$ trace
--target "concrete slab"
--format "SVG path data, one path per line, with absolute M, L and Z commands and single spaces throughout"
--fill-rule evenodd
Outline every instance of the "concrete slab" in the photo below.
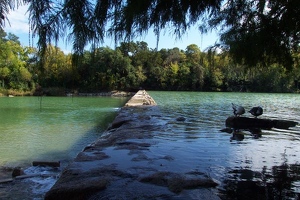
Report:
M 135 106 L 152 105 L 157 105 L 153 98 L 144 90 L 140 90 L 124 105 L 127 106 Z

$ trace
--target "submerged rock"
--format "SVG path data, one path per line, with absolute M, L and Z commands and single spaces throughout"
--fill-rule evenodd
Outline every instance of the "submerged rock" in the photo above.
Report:
M 20 167 L 15 167 L 12 172 L 12 177 L 15 177 L 20 176 L 25 174 L 23 169 Z
M 187 119 L 184 117 L 178 117 L 177 116 L 176 121 L 185 121 Z
M 170 191 L 174 192 L 175 193 L 180 193 L 182 190 L 187 189 L 192 189 L 202 187 L 214 187 L 218 185 L 218 184 L 213 181 L 212 179 L 206 178 L 200 178 L 198 177 L 194 178 L 190 178 L 182 174 L 167 172 L 159 172 L 140 178 L 140 181 L 157 185 L 162 186 L 168 187 Z

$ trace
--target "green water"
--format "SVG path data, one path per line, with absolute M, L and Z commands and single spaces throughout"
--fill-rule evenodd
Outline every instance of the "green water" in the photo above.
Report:
M 226 118 L 232 115 L 231 102 L 244 106 L 246 110 L 250 110 L 253 106 L 263 106 L 264 114 L 259 118 L 290 120 L 300 122 L 300 94 L 231 93 L 189 92 L 167 92 L 147 91 L 159 105 L 151 115 L 161 127 L 153 133 L 152 144 L 149 148 L 148 156 L 153 158 L 168 155 L 172 156 L 172 161 L 163 163 L 161 169 L 181 173 L 193 171 L 203 173 L 220 183 L 215 192 L 226 199 L 299 199 L 300 193 L 300 126 L 293 127 L 288 130 L 275 129 L 262 131 L 262 137 L 256 138 L 246 131 L 244 140 L 231 140 L 231 135 L 220 131 L 225 125 Z M 121 106 L 125 104 L 127 99 L 110 98 L 104 97 L 99 98 L 43 97 L 42 100 L 36 97 L 18 97 L 10 98 L 2 97 L 0 101 L 0 165 L 16 166 L 20 163 L 27 164 L 35 160 L 72 160 L 80 150 L 99 137 L 113 119 Z M 177 117 L 184 117 L 186 121 L 177 121 Z M 147 165 L 162 164 L 156 161 Z M 244 114 L 248 117 L 253 117 L 248 113 Z M 123 163 L 126 165 L 126 158 Z
M 106 129 L 108 125 L 114 118 L 119 109 L 129 100 L 125 98 L 97 97 L 13 97 L 15 98 L 2 97 L 0 100 L 0 166 L 6 166 L 27 165 L 36 160 L 58 160 L 65 161 L 70 160 L 87 145 L 94 141 Z

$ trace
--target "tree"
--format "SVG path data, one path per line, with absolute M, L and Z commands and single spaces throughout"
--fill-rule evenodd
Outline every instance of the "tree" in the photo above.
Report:
M 44 61 L 40 67 L 39 71 L 37 73 L 39 78 L 39 82 L 42 86 L 47 87 L 62 87 L 71 86 L 75 76 L 73 70 L 70 56 L 66 56 L 63 51 L 62 51 L 57 47 L 56 47 L 49 45 L 47 48 L 46 55 L 45 53 Z
M 148 89 L 164 89 L 166 86 L 166 72 L 164 71 L 163 64 L 162 52 L 164 52 L 164 50 L 160 50 L 159 52 L 156 51 L 147 53 L 147 59 L 143 61 L 142 65 L 143 67 L 144 74 L 146 78 L 141 86 Z
M 208 19 L 208 24 L 207 24 L 201 28 L 208 28 L 221 26 L 221 47 L 229 52 L 238 63 L 250 66 L 255 66 L 258 64 L 262 66 L 267 66 L 274 63 L 278 63 L 283 65 L 287 68 L 291 68 L 293 63 L 292 55 L 296 51 L 298 51 L 300 40 L 300 0 L 282 0 L 278 1 L 270 0 L 232 0 L 230 1 L 225 1 L 219 12 L 213 13 L 213 16 Z
M 186 31 L 189 26 L 196 23 L 207 10 L 216 10 L 221 4 L 221 0 L 183 1 L 155 0 L 157 1 L 147 0 L 142 1 L 138 0 L 99 0 L 95 1 L 89 0 L 68 0 L 63 3 L 59 1 L 46 0 L 42 1 L 38 0 L 9 0 L 1 3 L 1 15 L 5 18 L 0 21 L 4 22 L 9 10 L 15 8 L 17 4 L 27 3 L 29 5 L 30 27 L 32 30 L 32 34 L 38 36 L 38 43 L 42 53 L 44 53 L 48 44 L 53 41 L 57 41 L 62 36 L 66 36 L 65 31 L 67 27 L 70 31 L 67 34 L 67 38 L 73 40 L 73 48 L 75 53 L 83 53 L 84 47 L 89 43 L 97 44 L 103 40 L 107 33 L 116 40 L 124 40 L 129 41 L 137 35 L 148 32 L 149 28 L 153 27 L 158 39 L 161 30 L 169 25 L 174 26 L 174 33 L 179 37 Z M 4 24 L 5 23 L 1 23 L 1 28 Z
M 201 52 L 198 46 L 194 44 L 187 46 L 186 51 L 187 61 L 191 72 L 190 77 L 190 87 L 195 90 L 199 90 L 202 89 L 203 84 L 204 80 L 204 69 L 203 62 L 201 62 Z
M 168 26 L 179 39 L 191 26 L 200 24 L 199 30 L 205 32 L 213 28 L 220 28 L 221 42 L 218 46 L 229 51 L 239 63 L 255 66 L 257 63 L 264 67 L 268 64 L 279 63 L 288 68 L 292 66 L 293 62 L 292 56 L 298 49 L 300 38 L 300 4 L 299 0 L 203 0 L 188 1 L 184 0 L 114 0 L 68 0 L 63 2 L 50 0 L 7 0 L 0 3 L 1 22 L 1 28 L 9 10 L 14 8 L 20 3 L 29 3 L 30 25 L 33 34 L 39 37 L 38 42 L 42 56 L 48 44 L 58 40 L 61 36 L 65 36 L 73 42 L 74 53 L 82 54 L 86 45 L 91 42 L 96 48 L 107 35 L 118 41 L 125 41 L 129 42 L 138 35 L 147 33 L 152 27 L 159 42 L 160 32 Z M 66 33 L 65 29 L 70 30 Z
M 132 87 L 137 87 L 140 81 L 137 76 L 137 72 L 131 64 L 131 60 L 128 56 L 124 56 L 119 49 L 113 50 L 108 47 L 103 48 L 98 48 L 93 51 L 88 57 L 89 57 L 86 61 L 86 68 L 84 68 L 88 70 L 88 73 L 85 79 L 86 84 L 85 85 L 88 89 L 97 90 L 102 90 L 125 89 L 129 89 Z
M 4 28 L 5 22 L 5 20 L 9 20 L 7 18 L 7 16 L 9 13 L 9 11 L 13 9 L 21 3 L 26 1 L 24 0 L 2 0 L 4 1 L 0 1 L 0 28 L 1 30 L 3 26 Z
M 32 74 L 27 68 L 27 62 L 29 58 L 27 49 L 21 46 L 17 36 L 10 33 L 8 35 L 2 30 L 1 34 L 0 43 L 0 70 L 1 88 L 9 88 L 23 90 L 29 90 L 31 86 L 32 78 Z

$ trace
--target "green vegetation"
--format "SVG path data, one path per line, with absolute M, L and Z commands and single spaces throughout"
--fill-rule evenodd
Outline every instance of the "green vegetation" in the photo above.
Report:
M 150 30 L 154 31 L 158 43 L 161 32 L 168 31 L 179 38 L 193 26 L 197 26 L 202 33 L 216 28 L 220 35 L 220 43 L 215 45 L 229 53 L 231 58 L 242 65 L 267 67 L 274 64 L 279 64 L 287 68 L 293 67 L 295 61 L 293 55 L 298 52 L 300 40 L 300 0 L 294 0 L 180 0 L 74 0 L 67 0 L 63 1 L 57 0 L 6 0 L 0 2 L 0 28 L 4 27 L 9 12 L 22 4 L 27 4 L 30 21 L 29 25 L 32 36 L 38 36 L 39 53 L 43 56 L 49 44 L 63 38 L 73 43 L 73 53 L 82 54 L 86 46 L 90 44 L 95 48 L 99 47 L 105 37 L 110 37 L 117 41 L 130 42 L 138 36 L 145 34 Z
M 62 95 L 66 92 L 80 91 L 85 92 L 95 92 L 113 90 L 135 90 L 141 88 L 152 90 L 214 91 L 241 91 L 264 92 L 298 92 L 300 72 L 299 63 L 300 54 L 294 54 L 294 66 L 288 70 L 281 64 L 277 63 L 263 67 L 259 64 L 252 67 L 235 62 L 227 51 L 219 53 L 211 49 L 203 53 L 196 44 L 191 44 L 183 50 L 177 48 L 156 50 L 149 49 L 146 42 L 135 42 L 122 43 L 114 50 L 108 47 L 96 48 L 90 51 L 85 51 L 80 55 L 66 55 L 59 48 L 49 45 L 46 49 L 43 62 L 39 62 L 40 55 L 36 49 L 21 46 L 17 36 L 2 31 L 0 41 L 0 93 L 5 94 L 23 95 L 40 94 L 42 87 L 48 95 L 58 94 Z
M 29 92 L 35 88 L 34 74 L 31 56 L 34 52 L 34 49 L 27 47 L 23 47 L 21 46 L 17 36 L 10 34 L 7 35 L 5 32 L 0 30 L 0 88 L 2 92 L 6 94 L 8 93 L 12 93 L 25 94 Z
M 52 0 L 7 0 L 0 2 L 0 26 L 1 30 L 9 20 L 7 16 L 10 10 L 14 10 L 20 5 L 24 4 L 28 5 L 29 20 L 29 31 L 32 37 L 38 36 L 38 49 L 26 48 L 21 47 L 16 36 L 1 34 L 0 77 L 2 90 L 33 91 L 40 92 L 40 86 L 44 88 L 67 88 L 73 90 L 93 91 L 119 89 L 135 89 L 141 87 L 148 89 L 171 90 L 218 91 L 292 92 L 297 92 L 299 88 L 300 0 L 202 0 L 197 1 L 179 0 L 175 1 L 167 0 L 68 0 L 64 1 Z M 146 43 L 142 42 L 132 43 L 133 39 L 140 35 L 147 34 L 148 30 L 153 30 L 159 43 L 159 37 L 162 31 L 170 31 L 179 38 L 192 26 L 198 26 L 200 32 L 204 33 L 216 28 L 220 35 L 220 42 L 206 52 L 201 51 L 197 46 L 192 44 L 183 50 L 178 48 L 162 49 L 149 49 Z M 50 45 L 61 39 L 65 39 L 73 43 L 73 55 L 66 55 L 59 49 Z M 117 42 L 123 41 L 115 50 L 100 46 L 105 37 L 111 37 Z M 91 45 L 93 50 L 85 51 L 86 45 Z M 218 54 L 216 49 L 221 50 Z

